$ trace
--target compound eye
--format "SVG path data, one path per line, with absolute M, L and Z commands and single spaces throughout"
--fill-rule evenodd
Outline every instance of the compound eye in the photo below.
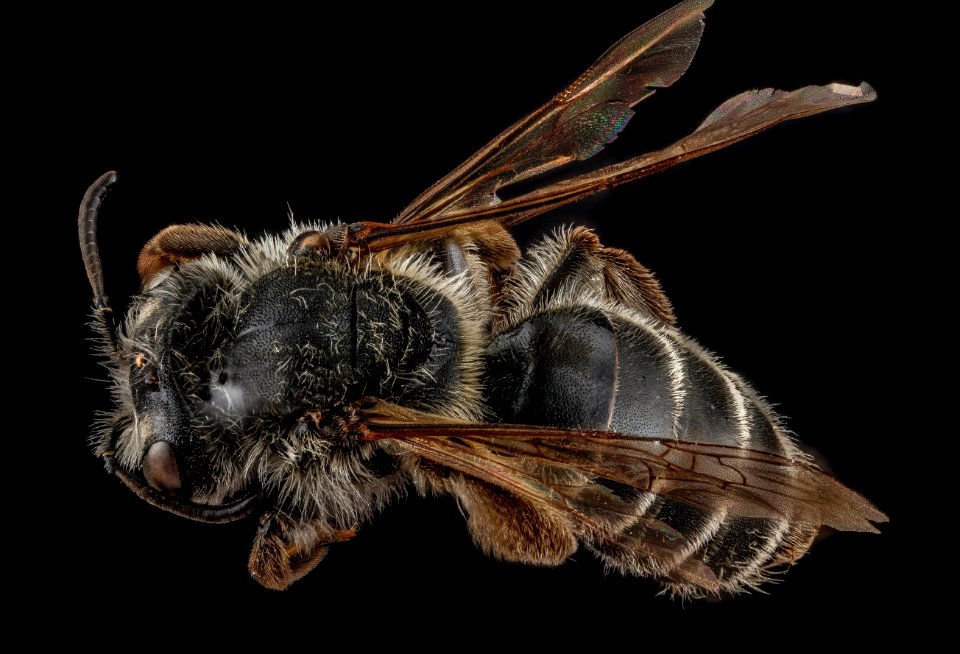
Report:
M 143 475 L 149 485 L 154 488 L 168 494 L 175 495 L 182 490 L 182 482 L 173 445 L 166 441 L 156 441 L 148 449 L 142 460 Z

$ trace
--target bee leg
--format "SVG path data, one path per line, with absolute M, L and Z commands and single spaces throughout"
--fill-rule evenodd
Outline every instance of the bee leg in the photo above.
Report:
M 455 484 L 453 490 L 467 514 L 468 527 L 476 545 L 486 554 L 502 560 L 547 566 L 560 565 L 577 550 L 577 542 L 569 521 L 563 516 L 538 509 L 521 498 L 493 485 L 471 478 L 463 478 L 462 483 Z
M 139 254 L 137 266 L 141 279 L 141 289 L 149 289 L 151 281 L 158 273 L 176 264 L 198 258 L 205 254 L 221 256 L 232 254 L 248 242 L 238 233 L 218 226 L 187 224 L 189 225 L 173 225 L 164 229 L 148 241 Z
M 251 576 L 264 587 L 275 590 L 283 590 L 310 572 L 324 557 L 330 543 L 349 539 L 355 535 L 355 530 L 334 531 L 324 522 L 317 520 L 310 522 L 295 521 L 276 512 L 268 512 L 261 517 L 260 522 L 248 562 L 248 566 Z

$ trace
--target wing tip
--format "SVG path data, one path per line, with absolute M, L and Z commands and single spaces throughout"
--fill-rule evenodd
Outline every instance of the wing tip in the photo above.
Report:
M 843 96 L 854 102 L 869 102 L 874 101 L 877 97 L 877 91 L 867 82 L 865 81 L 856 86 L 839 83 L 836 82 L 828 84 L 825 88 L 833 94 Z
M 824 524 L 842 531 L 851 531 L 877 534 L 881 533 L 876 525 L 889 522 L 889 517 L 863 496 L 833 480 L 842 491 L 840 496 L 835 497 L 838 501 L 836 507 L 828 516 L 824 516 Z
M 688 0 L 677 7 L 678 8 L 682 6 L 687 11 L 695 11 L 700 13 L 704 12 L 714 4 L 715 0 Z
M 888 516 L 871 505 L 859 515 L 856 525 L 849 525 L 853 528 L 843 529 L 846 531 L 855 531 L 874 534 L 880 534 L 881 532 L 877 525 L 889 522 Z

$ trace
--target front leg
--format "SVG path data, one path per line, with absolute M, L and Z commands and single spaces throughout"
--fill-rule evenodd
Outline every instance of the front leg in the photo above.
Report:
M 320 519 L 305 522 L 293 519 L 277 511 L 270 511 L 262 515 L 248 563 L 251 576 L 264 587 L 275 590 L 283 590 L 307 574 L 323 559 L 330 543 L 346 540 L 354 536 L 357 530 L 336 531 Z

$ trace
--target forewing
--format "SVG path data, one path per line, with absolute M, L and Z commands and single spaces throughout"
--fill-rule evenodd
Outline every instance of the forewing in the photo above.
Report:
M 737 552 L 729 542 L 710 555 L 710 543 L 724 528 L 742 538 L 753 532 L 751 525 L 782 525 L 777 547 L 758 559 L 768 565 L 792 561 L 802 555 L 821 526 L 829 526 L 839 530 L 877 532 L 873 523 L 887 521 L 886 516 L 864 498 L 801 458 L 795 460 L 736 447 L 658 439 L 620 433 L 502 424 L 464 424 L 439 418 L 422 420 L 423 414 L 389 407 L 366 421 L 366 439 L 391 442 L 397 450 L 504 489 L 542 511 L 567 519 L 585 542 L 630 569 L 670 580 L 675 584 L 715 592 L 723 588 L 737 588 L 738 581 L 723 577 L 723 567 L 710 559 Z M 797 540 L 781 541 L 785 533 L 796 534 Z
M 712 0 L 687 0 L 633 31 L 614 45 L 589 69 L 553 100 L 506 130 L 457 168 L 418 197 L 395 219 L 394 223 L 431 220 L 451 211 L 494 205 L 500 201 L 495 192 L 500 188 L 570 162 L 589 158 L 613 140 L 633 115 L 631 107 L 652 94 L 656 89 L 670 86 L 685 72 L 698 46 L 703 29 L 703 11 L 712 4 Z
M 877 93 L 866 83 L 856 86 L 833 83 L 823 86 L 808 86 L 789 92 L 770 89 L 748 91 L 729 99 L 712 112 L 696 131 L 669 147 L 542 187 L 528 193 L 494 204 L 447 211 L 434 217 L 427 223 L 369 225 L 363 236 L 365 244 L 377 250 L 398 246 L 411 238 L 438 238 L 447 231 L 466 224 L 483 221 L 495 221 L 506 227 L 511 227 L 538 215 L 619 185 L 645 177 L 691 159 L 736 143 L 784 121 L 801 118 L 818 113 L 874 100 Z
M 846 531 L 877 532 L 872 523 L 886 521 L 886 516 L 861 496 L 801 458 L 796 460 L 734 447 L 674 440 L 663 440 L 622 433 L 487 423 L 466 424 L 374 419 L 368 423 L 368 439 L 391 439 L 405 450 L 559 510 L 589 512 L 593 509 L 633 512 L 619 497 L 623 486 L 706 509 L 724 506 L 728 515 L 737 517 L 793 518 Z
M 729 146 L 785 121 L 802 118 L 822 112 L 873 101 L 876 97 L 874 89 L 865 82 L 857 86 L 834 83 L 822 86 L 807 86 L 791 91 L 782 91 L 769 88 L 744 92 L 726 101 L 713 111 L 693 133 L 666 148 L 643 155 L 540 188 L 527 194 L 519 196 L 490 209 L 474 211 L 469 220 L 494 219 L 509 227 L 534 216 L 609 188 L 659 172 L 682 162 Z M 468 212 L 448 215 L 450 222 L 462 222 Z

